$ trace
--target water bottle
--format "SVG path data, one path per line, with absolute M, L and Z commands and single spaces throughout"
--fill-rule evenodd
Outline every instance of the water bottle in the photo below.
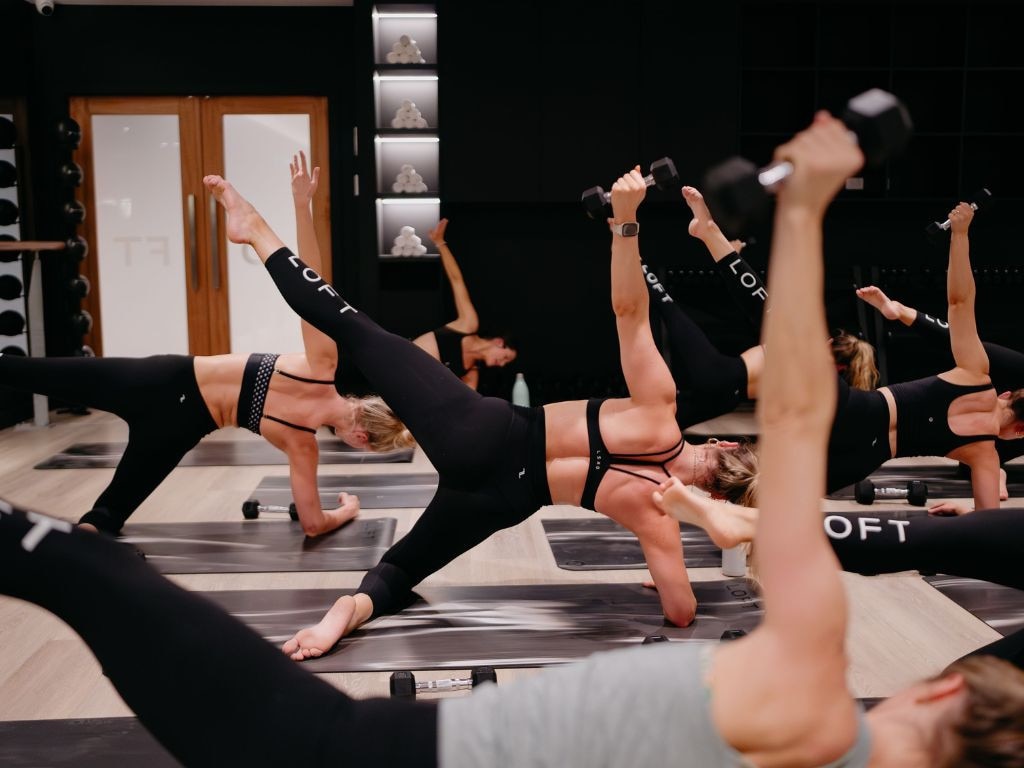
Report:
M 530 401 L 529 390 L 524 377 L 523 373 L 517 373 L 515 382 L 512 389 L 512 401 L 514 405 L 526 407 L 530 407 Z
M 729 577 L 741 577 L 746 576 L 747 572 L 746 553 L 746 544 L 740 544 L 733 547 L 722 550 L 722 574 Z

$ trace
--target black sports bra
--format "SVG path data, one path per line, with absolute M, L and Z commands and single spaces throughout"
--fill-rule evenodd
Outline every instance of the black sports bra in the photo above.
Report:
M 261 420 L 265 418 L 295 429 L 315 434 L 317 429 L 292 423 L 263 412 L 264 405 L 272 375 L 276 373 L 291 379 L 306 383 L 324 385 L 334 385 L 334 380 L 318 380 L 301 377 L 275 368 L 279 355 L 254 353 L 249 356 L 244 369 L 240 390 L 237 412 L 238 425 L 244 427 L 257 434 L 261 434 L 260 427 Z
M 587 404 L 586 416 L 590 449 L 590 463 L 581 500 L 581 506 L 595 511 L 595 499 L 598 488 L 605 474 L 610 470 L 632 475 L 648 481 L 656 485 L 660 484 L 657 479 L 614 465 L 619 464 L 630 466 L 655 466 L 660 468 L 667 477 L 671 477 L 666 465 L 682 452 L 684 445 L 683 437 L 670 449 L 648 453 L 626 454 L 616 454 L 608 452 L 600 433 L 599 414 L 604 399 L 590 398 Z M 670 453 L 660 461 L 649 457 L 659 456 Z
M 989 434 L 961 435 L 952 432 L 948 423 L 948 408 L 955 399 L 966 394 L 994 390 L 993 384 L 971 385 L 957 385 L 935 376 L 888 385 L 896 406 L 897 422 L 897 456 L 945 456 L 957 448 L 971 443 L 996 439 L 999 435 Z
M 438 348 L 440 361 L 454 373 L 457 377 L 462 378 L 467 372 L 463 362 L 462 340 L 468 335 L 454 330 L 446 326 L 442 326 L 433 331 Z

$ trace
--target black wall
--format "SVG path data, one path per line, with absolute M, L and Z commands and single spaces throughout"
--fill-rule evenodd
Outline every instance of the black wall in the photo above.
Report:
M 809 122 L 815 108 L 837 109 L 851 96 L 871 86 L 888 88 L 907 101 L 918 130 L 906 157 L 865 175 L 864 193 L 844 193 L 829 214 L 826 239 L 831 322 L 856 329 L 860 315 L 849 291 L 856 276 L 880 279 L 898 296 L 942 312 L 945 251 L 927 245 L 922 228 L 980 185 L 990 186 L 999 203 L 979 216 L 971 229 L 974 263 L 986 273 L 979 277 L 979 320 L 984 337 L 1013 344 L 1016 334 L 1014 306 L 1021 276 L 1015 229 L 1024 161 L 1024 124 L 1011 112 L 1024 88 L 1024 47 L 1016 42 L 1013 2 L 739 2 L 698 3 L 609 0 L 484 4 L 438 0 L 442 213 L 451 219 L 448 239 L 464 271 L 486 331 L 514 333 L 535 401 L 599 394 L 621 388 L 608 282 L 608 234 L 603 224 L 586 219 L 578 200 L 582 190 L 665 155 L 673 157 L 685 182 L 699 184 L 706 169 L 736 153 L 764 164 L 775 146 Z M 52 17 L 41 18 L 27 2 L 1 5 L 0 97 L 23 99 L 29 113 L 32 165 L 45 169 L 52 153 L 49 132 L 73 95 L 325 94 L 330 103 L 334 273 L 353 300 L 404 334 L 426 331 L 454 316 L 437 264 L 401 269 L 377 263 L 369 195 L 357 201 L 348 194 L 348 176 L 371 168 L 370 158 L 353 159 L 351 126 L 360 125 L 364 148 L 372 131 L 369 1 L 357 0 L 354 8 L 267 8 L 58 6 Z M 749 343 L 716 279 L 700 274 L 710 263 L 700 244 L 686 237 L 687 210 L 678 196 L 652 191 L 641 212 L 643 253 L 671 282 L 678 299 L 692 307 L 721 346 L 738 349 Z M 44 175 L 32 181 L 31 235 L 45 238 L 56 225 L 47 203 L 59 193 Z M 889 362 L 892 379 L 929 364 L 896 331 Z M 764 229 L 746 255 L 763 268 L 769 235 Z M 511 371 L 488 379 L 488 385 L 507 392 Z

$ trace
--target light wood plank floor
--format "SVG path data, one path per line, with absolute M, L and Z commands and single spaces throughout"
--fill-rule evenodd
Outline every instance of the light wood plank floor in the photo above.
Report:
M 912 680 L 934 674 L 952 660 L 999 637 L 997 633 L 910 573 L 869 578 L 846 574 L 852 618 L 849 633 L 851 691 L 858 697 L 886 696 Z M 34 606 L 0 597 L 0 720 L 101 717 L 130 714 L 86 647 L 62 622 Z M 0 432 L 0 498 L 73 521 L 88 508 L 112 476 L 113 469 L 33 470 L 33 465 L 75 442 L 126 440 L 127 428 L 119 419 L 99 411 L 86 416 L 56 415 L 51 426 L 40 429 L 11 428 Z M 547 507 L 521 525 L 499 533 L 428 579 L 428 585 L 466 585 L 637 582 L 649 577 L 646 571 L 569 572 L 556 567 L 539 521 L 545 517 L 589 516 L 595 514 L 575 507 Z M 267 474 L 287 474 L 286 466 L 178 468 L 132 517 L 133 522 L 214 521 L 238 519 L 240 504 Z M 171 576 L 186 588 L 199 590 L 352 587 L 359 583 L 361 573 L 287 573 Z M 387 673 L 323 675 L 330 683 L 356 697 L 387 695 Z M 412 464 L 345 465 L 322 467 L 322 474 L 407 472 L 429 470 L 430 464 L 419 450 Z M 715 420 L 707 429 L 724 433 L 745 433 L 752 422 L 749 412 Z M 421 510 L 367 510 L 365 516 L 395 516 L 398 520 L 397 537 L 406 532 Z M 208 440 L 259 439 L 244 430 L 230 429 L 213 434 Z M 498 670 L 500 684 L 539 670 Z M 691 569 L 694 580 L 721 578 L 718 569 Z M 827 509 L 857 508 L 853 502 L 825 501 Z M 452 672 L 422 672 L 417 679 L 452 676 Z

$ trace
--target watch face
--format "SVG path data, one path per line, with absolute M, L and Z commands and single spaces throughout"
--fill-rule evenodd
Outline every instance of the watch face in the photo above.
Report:
M 621 225 L 621 233 L 623 237 L 638 236 L 639 226 L 637 222 L 628 222 Z

